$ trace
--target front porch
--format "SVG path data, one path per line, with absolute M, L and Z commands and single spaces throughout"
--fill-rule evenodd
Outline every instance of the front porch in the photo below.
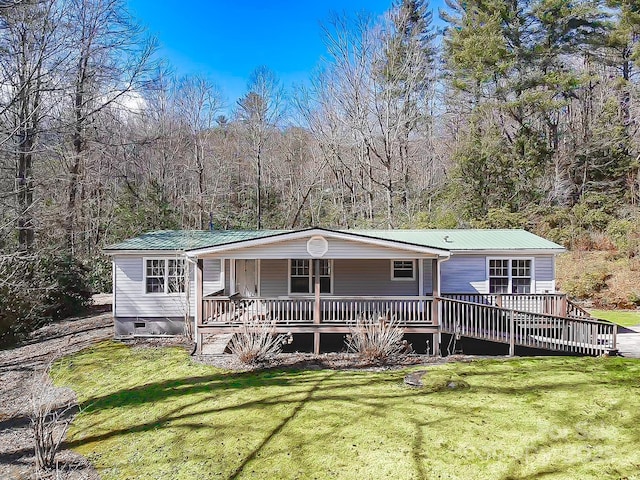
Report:
M 438 327 L 434 320 L 438 318 L 437 305 L 432 296 L 378 297 L 332 297 L 322 298 L 308 297 L 286 298 L 251 297 L 247 298 L 214 297 L 202 298 L 202 320 L 197 329 L 199 335 L 236 332 L 243 323 L 261 320 L 272 322 L 274 333 L 296 333 L 313 334 L 314 352 L 319 354 L 321 334 L 347 334 L 358 319 L 369 318 L 377 320 L 396 319 L 406 333 L 438 334 Z M 199 340 L 200 348 L 203 342 Z
M 484 255 L 468 255 L 448 264 L 446 277 L 442 276 L 442 265 L 450 259 L 451 253 L 444 249 L 346 233 L 317 229 L 276 235 L 265 239 L 246 240 L 186 252 L 194 268 L 196 337 L 200 351 L 205 334 L 234 333 L 245 323 L 257 320 L 267 321 L 276 333 L 313 334 L 313 351 L 319 354 L 321 334 L 347 334 L 358 319 L 396 320 L 406 333 L 431 335 L 432 353 L 438 356 L 442 333 L 508 344 L 510 353 L 514 355 L 516 346 L 537 348 L 574 353 L 599 354 L 615 348 L 615 325 L 588 318 L 588 313 L 569 302 L 565 295 L 556 293 L 552 273 L 553 263 L 546 257 L 515 256 L 511 259 L 495 258 Z M 461 285 L 468 293 L 441 293 L 441 285 Z M 485 293 L 493 290 L 523 293 Z
M 271 322 L 274 333 L 313 334 L 314 353 L 320 353 L 320 342 L 322 334 L 348 334 L 358 319 L 369 318 L 381 321 L 395 318 L 406 334 L 428 334 L 433 336 L 433 354 L 438 356 L 441 333 L 507 344 L 510 355 L 514 355 L 516 346 L 578 354 L 597 355 L 616 350 L 617 327 L 613 324 L 589 317 L 587 312 L 572 304 L 565 295 L 557 294 L 518 294 L 498 295 L 444 294 L 440 297 L 427 296 L 417 297 L 324 297 L 280 298 L 254 297 L 247 298 L 214 296 L 202 299 L 202 321 L 198 325 L 198 345 L 201 350 L 204 334 L 236 333 L 244 323 L 260 320 Z

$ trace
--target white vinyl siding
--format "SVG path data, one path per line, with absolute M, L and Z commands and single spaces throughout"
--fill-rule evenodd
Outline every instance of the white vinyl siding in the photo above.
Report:
M 115 286 L 114 298 L 115 302 L 114 309 L 114 316 L 119 317 L 171 318 L 184 316 L 186 309 L 186 294 L 180 293 L 167 295 L 163 294 L 145 294 L 144 258 L 140 257 L 123 255 L 113 257 L 114 266 Z M 203 261 L 203 294 L 214 293 L 222 288 L 220 281 L 220 261 L 216 259 L 209 259 Z M 191 314 L 195 314 L 195 287 L 194 274 L 195 266 L 190 267 L 190 284 Z M 169 258 L 175 259 L 177 257 L 173 256 Z
M 535 256 L 534 261 L 535 293 L 555 293 L 555 257 L 551 255 L 548 256 Z
M 328 249 L 323 258 L 342 259 L 415 259 L 417 255 L 415 252 L 342 239 L 328 238 Z M 307 251 L 307 238 L 298 239 L 273 243 L 267 245 L 250 247 L 229 251 L 224 254 L 235 258 L 250 259 L 254 258 L 267 259 L 308 259 L 312 258 Z
M 221 281 L 221 261 L 217 259 L 205 259 L 203 262 L 203 295 L 207 295 L 218 292 L 224 288 Z
M 114 257 L 115 267 L 115 297 L 114 316 L 121 317 L 179 317 L 184 315 L 186 310 L 186 295 L 182 293 L 169 295 L 163 294 L 145 294 L 145 277 L 144 273 L 145 263 L 143 257 L 127 256 Z M 192 289 L 194 293 L 193 283 L 193 274 L 191 278 Z

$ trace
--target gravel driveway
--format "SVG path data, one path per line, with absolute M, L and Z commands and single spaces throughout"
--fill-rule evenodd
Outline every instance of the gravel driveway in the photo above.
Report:
M 51 362 L 57 358 L 79 351 L 113 336 L 113 322 L 109 305 L 97 305 L 93 307 L 98 313 L 87 317 L 72 319 L 59 323 L 49 325 L 35 332 L 27 343 L 13 349 L 0 351 L 0 444 L 0 479 L 17 479 L 36 478 L 34 474 L 34 456 L 28 409 L 33 380 L 39 377 Z M 57 477 L 53 471 L 50 477 L 68 480 L 86 479 L 91 480 L 99 478 L 96 472 L 82 456 L 68 450 L 59 452 L 60 473 Z M 74 400 L 74 395 L 70 390 L 60 389 L 60 401 Z

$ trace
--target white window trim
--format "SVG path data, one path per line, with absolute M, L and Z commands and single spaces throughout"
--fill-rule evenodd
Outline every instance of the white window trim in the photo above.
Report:
M 416 280 L 416 260 L 408 259 L 391 259 L 390 262 L 390 277 L 391 281 L 411 282 Z M 411 261 L 412 263 L 412 277 L 400 277 L 396 278 L 395 273 L 394 262 L 398 261 L 406 262 Z
M 313 296 L 314 269 L 315 261 L 317 259 L 309 258 L 298 258 L 294 259 L 288 259 L 287 270 L 287 290 L 289 296 Z M 310 262 L 309 271 L 309 293 L 291 292 L 291 268 L 292 260 L 306 260 Z M 318 259 L 321 260 L 325 260 L 329 262 L 330 276 L 330 292 L 322 292 L 321 295 L 333 295 L 334 291 L 334 263 L 333 259 Z
M 144 295 L 161 296 L 159 295 L 170 296 L 184 296 L 186 292 L 176 292 L 168 293 L 168 260 L 182 260 L 185 264 L 185 276 L 190 274 L 190 269 L 187 268 L 186 261 L 183 257 L 143 257 L 143 262 L 142 266 L 143 270 L 143 275 L 142 290 Z M 165 265 L 164 270 L 164 292 L 147 292 L 146 281 L 147 283 L 147 261 L 152 260 L 163 260 Z M 185 277 L 185 290 L 187 287 L 187 282 Z
M 486 293 L 490 294 L 490 260 L 509 260 L 508 273 L 508 294 L 512 294 L 512 260 L 529 260 L 531 263 L 531 284 L 530 286 L 531 294 L 536 294 L 535 265 L 535 257 L 504 256 L 494 256 L 490 257 L 486 257 L 486 263 L 485 267 L 486 277 Z M 523 278 L 522 276 L 517 278 Z

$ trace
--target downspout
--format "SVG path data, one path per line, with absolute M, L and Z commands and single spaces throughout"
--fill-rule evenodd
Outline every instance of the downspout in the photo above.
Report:
M 442 326 L 441 328 L 442 320 L 442 307 L 440 299 L 441 289 L 441 263 L 448 261 L 451 257 L 451 253 L 449 251 L 449 255 L 445 257 L 438 256 L 436 259 L 436 276 L 438 287 L 437 294 L 433 284 L 432 289 L 433 301 L 436 306 L 434 314 L 437 316 L 438 324 L 437 323 L 438 329 L 437 338 L 434 344 L 434 355 L 439 357 L 440 353 L 441 334 Z
M 193 341 L 193 348 L 190 355 L 192 356 L 195 354 L 198 347 L 198 318 L 194 318 Z M 196 276 L 197 274 L 195 270 L 197 269 L 197 261 L 190 257 L 185 252 L 184 255 L 187 262 L 190 266 L 188 272 L 187 272 L 189 279 L 191 274 L 191 266 L 195 266 L 194 273 L 195 288 L 198 288 Z M 191 304 L 190 297 L 190 280 L 189 283 L 189 287 L 186 291 L 186 305 L 187 303 L 186 311 L 187 321 L 190 321 Z M 198 296 L 196 294 L 196 299 Z

